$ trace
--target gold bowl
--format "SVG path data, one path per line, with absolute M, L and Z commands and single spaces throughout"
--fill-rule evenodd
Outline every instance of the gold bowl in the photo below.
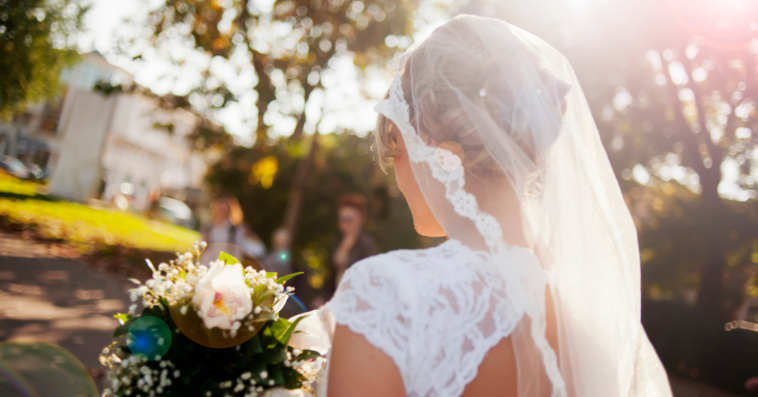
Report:
M 242 325 L 233 337 L 229 330 L 225 330 L 218 328 L 207 328 L 195 309 L 192 304 L 187 304 L 185 314 L 182 314 L 181 310 L 185 305 L 177 305 L 169 306 L 169 311 L 172 318 L 181 332 L 194 342 L 207 347 L 214 348 L 227 348 L 236 346 L 245 342 L 254 336 L 263 326 L 270 316 L 269 312 L 263 311 L 256 315 L 252 313 L 242 321 Z M 273 300 L 270 296 L 261 306 L 269 308 Z

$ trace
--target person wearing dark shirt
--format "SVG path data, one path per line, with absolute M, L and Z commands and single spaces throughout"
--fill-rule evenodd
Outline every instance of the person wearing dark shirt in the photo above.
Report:
M 338 223 L 340 231 L 340 236 L 332 246 L 330 262 L 331 276 L 325 285 L 324 291 L 326 296 L 324 302 L 329 300 L 333 295 L 345 271 L 355 263 L 378 253 L 378 249 L 372 236 L 363 230 L 367 211 L 367 205 L 365 197 L 359 194 L 353 193 L 341 196 L 338 202 Z M 312 305 L 317 306 L 321 303 L 318 298 Z

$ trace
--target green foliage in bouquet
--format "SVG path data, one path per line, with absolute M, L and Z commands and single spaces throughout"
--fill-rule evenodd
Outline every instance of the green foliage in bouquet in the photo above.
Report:
M 103 396 L 258 396 L 273 388 L 310 390 L 325 361 L 319 352 L 308 350 L 302 351 L 287 345 L 302 317 L 292 321 L 280 318 L 274 309 L 263 318 L 263 323 L 254 335 L 233 347 L 223 348 L 208 347 L 198 343 L 186 335 L 180 324 L 176 323 L 172 305 L 166 297 L 170 292 L 156 294 L 156 290 L 163 289 L 156 282 L 148 293 L 142 293 L 144 308 L 140 314 L 120 314 L 115 316 L 122 324 L 114 332 L 115 341 L 104 349 L 100 357 L 101 363 L 108 368 L 108 382 Z M 155 323 L 164 322 L 169 332 L 160 324 L 164 332 L 142 340 L 140 346 L 171 344 L 165 354 L 148 357 L 133 343 L 135 324 L 148 319 Z M 179 257 L 178 265 L 172 261 L 171 265 L 162 264 L 154 274 L 154 281 L 182 266 L 193 268 L 191 258 L 185 254 Z M 218 259 L 226 266 L 238 265 L 236 259 L 225 253 Z M 266 273 L 264 278 L 274 280 L 279 286 L 294 275 L 285 276 L 277 279 L 275 273 Z M 254 299 L 260 292 L 261 285 L 250 288 Z M 133 297 L 147 288 L 143 286 L 132 291 Z M 248 272 L 248 279 L 253 272 L 251 268 Z

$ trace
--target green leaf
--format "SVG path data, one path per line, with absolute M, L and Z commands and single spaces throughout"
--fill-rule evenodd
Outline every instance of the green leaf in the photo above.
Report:
M 266 286 L 268 285 L 262 284 L 255 287 L 253 292 L 253 296 L 256 297 L 264 290 L 268 287 Z
M 264 380 L 260 377 L 260 373 L 264 371 L 268 372 L 267 368 L 265 364 L 262 360 L 252 360 L 249 365 L 248 368 L 253 375 L 257 382 L 261 382 Z
M 280 340 L 283 335 L 287 332 L 287 329 L 291 326 L 292 322 L 282 318 L 277 319 L 271 326 L 271 330 L 276 339 Z
M 286 350 L 282 347 L 274 350 L 270 350 L 263 354 L 263 359 L 265 363 L 270 364 L 276 364 L 284 361 L 287 357 Z
M 254 298 L 255 307 L 261 304 L 266 298 L 274 294 L 274 290 L 267 290 L 267 291 Z
M 141 316 L 154 316 L 163 319 L 166 317 L 167 312 L 164 308 L 163 299 L 161 299 L 160 304 L 150 307 L 145 308 L 141 314 Z M 166 305 L 167 307 L 167 302 Z
M 129 328 L 134 321 L 138 317 L 132 317 L 127 321 L 123 324 L 116 328 L 114 331 L 113 337 L 115 338 L 126 334 L 127 333 Z
M 306 378 L 297 371 L 291 368 L 284 368 L 282 371 L 284 379 L 284 387 L 291 390 L 300 388 L 302 386 L 302 382 Z
M 289 340 L 294 332 L 299 322 L 309 316 L 303 316 L 298 318 L 289 326 L 285 332 L 280 335 L 276 334 L 275 335 L 280 343 L 287 345 Z
M 305 360 L 314 359 L 322 356 L 321 354 L 315 351 L 311 350 L 303 350 L 301 354 L 295 358 L 299 361 L 301 360 Z
M 226 265 L 231 265 L 238 264 L 241 262 L 240 261 L 231 255 L 222 251 L 221 251 L 218 259 L 223 261 Z
M 275 365 L 268 365 L 268 369 L 269 379 L 274 380 L 275 384 L 273 385 L 277 386 L 282 385 L 284 382 L 284 378 L 280 367 Z
M 301 274 L 303 274 L 303 272 L 296 272 L 298 273 L 293 273 L 282 277 L 277 279 L 276 282 L 279 284 L 283 284 L 290 279 Z
M 131 315 L 127 313 L 120 313 L 113 316 L 115 319 L 119 320 L 121 325 L 122 325 L 129 321 L 131 317 Z
M 247 342 L 248 344 L 248 348 L 252 353 L 257 354 L 262 353 L 263 351 L 261 344 L 260 339 L 258 334 L 256 334 Z
M 276 272 L 267 272 L 265 277 L 268 278 L 272 278 L 278 275 L 277 274 Z
M 127 324 L 123 324 L 125 325 L 121 325 L 114 330 L 113 337 L 115 338 L 124 335 L 128 332 L 128 328 Z

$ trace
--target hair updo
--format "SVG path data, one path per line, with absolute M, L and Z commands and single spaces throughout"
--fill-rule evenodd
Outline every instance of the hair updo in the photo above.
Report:
M 502 66 L 493 58 L 467 20 L 470 16 L 455 18 L 435 30 L 430 37 L 409 53 L 399 71 L 404 98 L 409 108 L 409 119 L 419 135 L 426 141 L 431 138 L 439 142 L 453 141 L 463 149 L 463 165 L 469 176 L 485 179 L 502 175 L 502 168 L 491 158 L 479 133 L 479 120 L 473 120 L 461 104 L 461 93 L 481 111 L 485 112 L 501 131 L 509 136 L 531 160 L 535 162 L 535 141 L 528 123 L 518 122 L 528 118 L 528 114 L 514 118 L 513 109 L 507 104 L 520 100 L 512 81 L 506 81 Z M 539 65 L 537 56 L 521 46 L 520 51 L 533 65 L 543 86 L 553 93 L 551 102 L 555 110 L 559 131 L 561 119 L 566 110 L 565 97 L 570 88 L 569 84 L 557 78 Z M 396 127 L 392 121 L 380 113 L 375 131 L 376 147 L 383 165 L 387 159 L 395 156 L 397 150 L 393 131 Z

